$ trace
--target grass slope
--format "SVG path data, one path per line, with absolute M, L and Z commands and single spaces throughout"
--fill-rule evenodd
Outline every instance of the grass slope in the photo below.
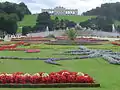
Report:
M 19 22 L 18 23 L 19 28 L 20 27 L 25 26 L 33 26 L 37 23 L 36 22 L 37 15 L 25 15 L 23 20 Z
M 74 71 L 78 71 L 82 72 L 87 73 L 93 77 L 97 82 L 101 84 L 101 88 L 94 88 L 94 89 L 95 90 L 120 90 L 120 77 L 119 79 L 120 71 L 120 66 L 118 65 L 112 65 L 107 62 L 101 58 L 96 58 L 92 59 L 83 59 L 79 60 L 63 61 L 57 61 L 63 65 L 64 66 L 56 66 L 44 63 L 44 61 L 32 61 L 25 60 L 27 61 L 17 60 L 2 60 L 3 62 L 4 63 L 0 63 L 0 72 L 14 72 L 19 71 L 33 73 L 38 72 L 42 72 L 42 71 L 46 72 L 50 72 L 57 71 L 65 69 L 66 70 Z M 41 52 L 39 53 L 34 54 L 26 53 L 21 51 L 17 52 L 18 51 L 14 52 L 6 51 L 0 52 L 0 55 L 3 56 L 12 56 L 29 57 L 63 57 L 71 57 L 73 56 L 68 56 L 52 55 L 52 53 L 58 53 L 64 50 L 65 49 L 57 49 L 59 50 L 53 49 L 41 49 Z M 66 88 L 62 90 L 94 90 L 93 89 L 89 88 Z M 55 88 L 51 88 L 53 89 L 48 88 L 42 89 L 44 88 L 40 88 L 36 90 L 61 90 L 63 89 Z M 34 88 L 30 89 L 13 89 L 16 90 L 34 90 Z M 0 88 L 0 90 L 14 90 L 12 89 L 4 89 Z M 98 46 L 93 45 L 93 47 L 95 46 L 97 49 L 97 47 Z M 107 45 L 103 46 L 102 44 L 103 47 L 107 47 Z M 92 46 L 87 46 L 91 48 L 92 48 Z M 99 45 L 98 49 L 100 47 Z
M 85 16 L 75 15 L 77 16 L 72 15 L 68 16 L 65 15 L 61 16 L 63 15 L 58 15 L 57 17 L 60 19 L 67 19 L 73 21 L 77 23 L 83 22 L 89 19 L 94 18 L 96 17 L 94 16 Z M 51 17 L 53 20 L 56 16 L 51 16 Z
M 18 22 L 18 25 L 19 27 L 24 26 L 33 26 L 37 23 L 36 22 L 37 15 L 25 15 L 24 19 L 22 21 Z M 94 18 L 96 16 L 81 16 L 78 15 L 74 16 L 57 16 L 58 18 L 62 19 L 66 19 L 77 22 L 78 24 L 78 22 L 82 22 L 87 20 L 91 18 Z M 51 16 L 51 17 L 53 20 L 56 16 Z

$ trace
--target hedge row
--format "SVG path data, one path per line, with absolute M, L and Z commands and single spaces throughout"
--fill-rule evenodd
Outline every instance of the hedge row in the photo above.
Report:
M 64 88 L 77 87 L 100 87 L 100 84 L 94 83 L 63 83 L 59 84 L 58 83 L 54 84 L 0 84 L 0 88 Z

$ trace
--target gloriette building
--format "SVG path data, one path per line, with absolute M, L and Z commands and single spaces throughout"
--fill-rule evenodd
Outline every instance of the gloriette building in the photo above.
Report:
M 67 9 L 63 7 L 62 7 L 58 6 L 60 7 L 56 7 L 53 9 L 42 9 L 41 12 L 47 12 L 52 15 L 78 15 L 78 9 Z

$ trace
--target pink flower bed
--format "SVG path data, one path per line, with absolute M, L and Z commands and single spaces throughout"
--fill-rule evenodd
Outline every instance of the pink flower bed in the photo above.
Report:
M 30 53 L 36 53 L 41 51 L 38 49 L 27 49 L 29 50 L 25 50 L 25 52 Z

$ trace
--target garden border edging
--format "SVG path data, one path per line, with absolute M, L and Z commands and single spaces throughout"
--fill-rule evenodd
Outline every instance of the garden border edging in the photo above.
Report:
M 96 83 L 57 83 L 53 84 L 0 84 L 0 88 L 64 88 L 77 87 L 100 87 L 100 84 Z

